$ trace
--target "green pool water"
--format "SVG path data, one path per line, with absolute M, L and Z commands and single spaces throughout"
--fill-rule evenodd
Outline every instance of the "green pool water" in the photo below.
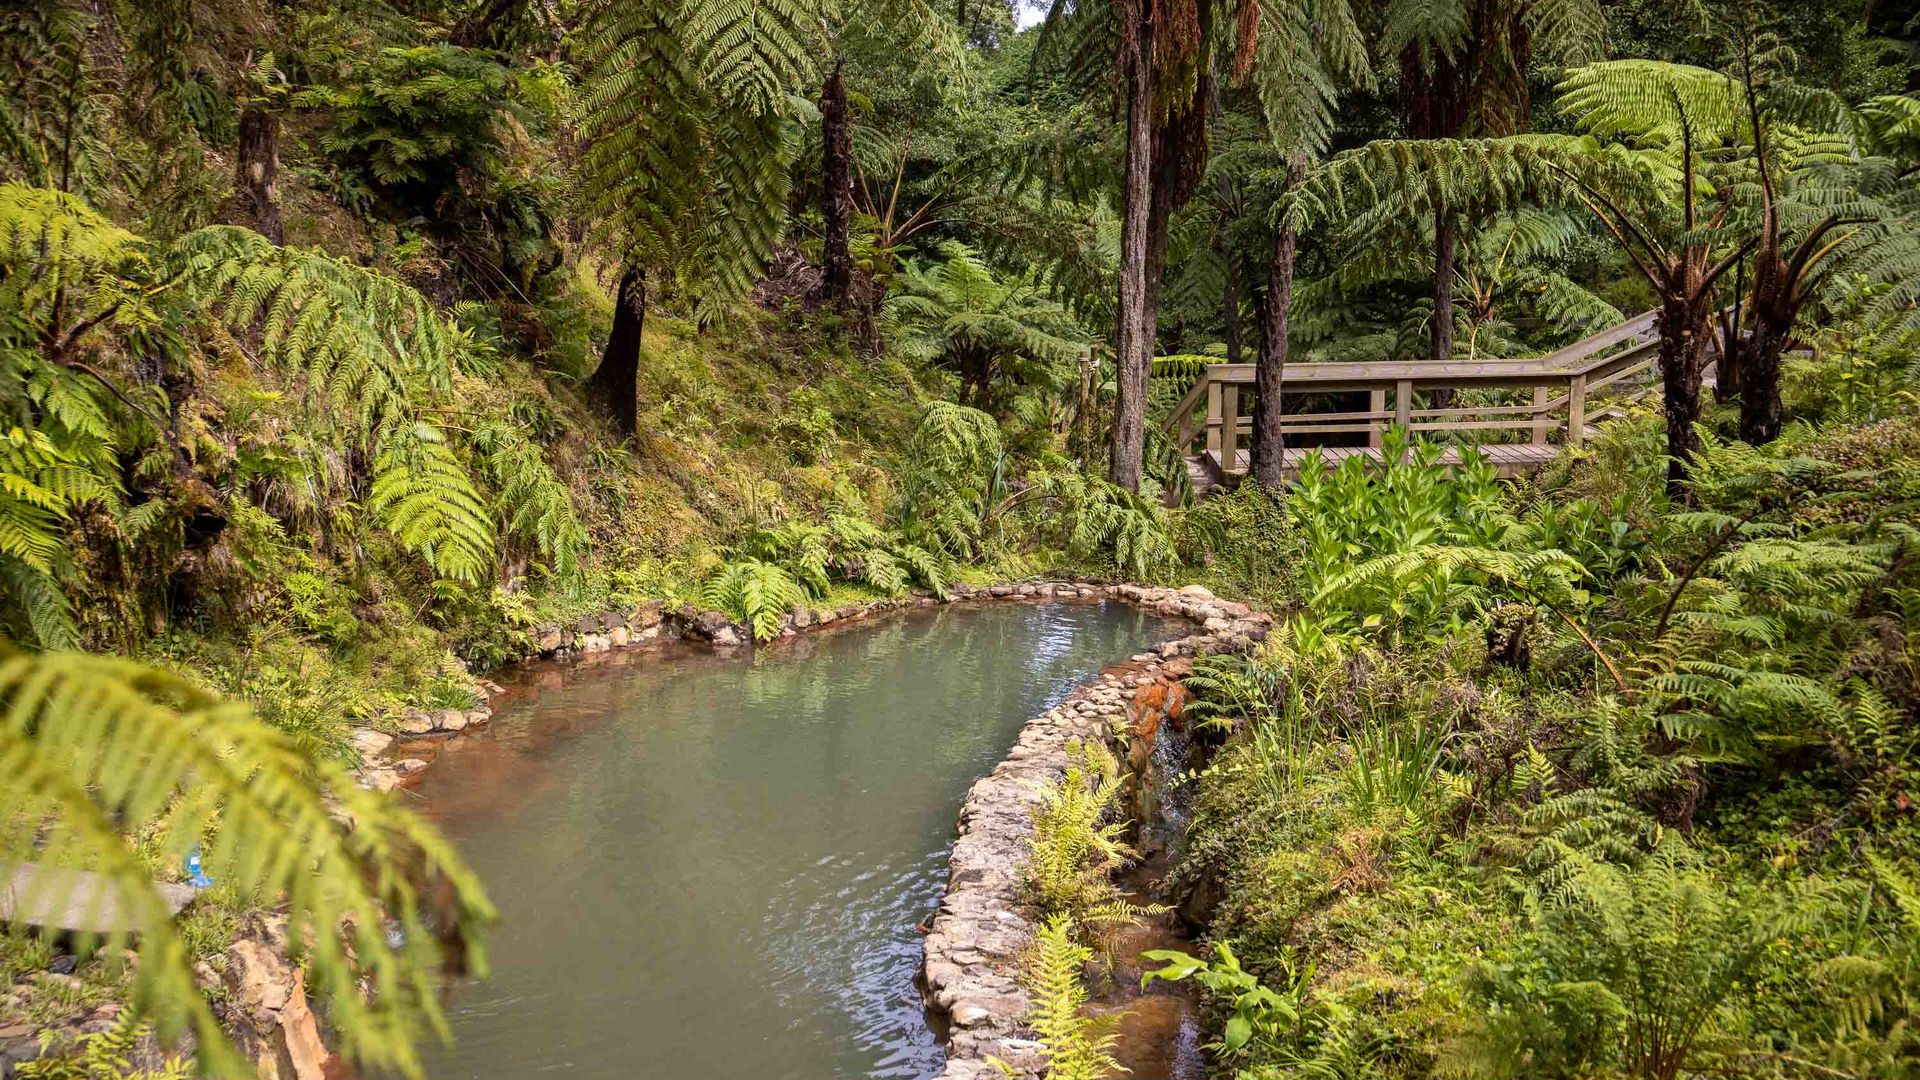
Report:
M 429 1058 L 433 1080 L 529 1078 L 546 1075 L 701 1080 L 931 1076 L 944 1061 L 914 985 L 922 940 L 914 927 L 937 908 L 958 809 L 968 787 L 1006 753 L 1022 724 L 1106 666 L 1178 631 L 1120 604 L 1047 603 L 941 607 L 804 636 L 749 658 L 681 650 L 566 672 L 529 670 L 489 726 L 444 745 L 419 790 L 425 810 L 448 831 L 485 881 L 503 918 L 490 939 L 492 977 L 452 989 L 453 1047 Z

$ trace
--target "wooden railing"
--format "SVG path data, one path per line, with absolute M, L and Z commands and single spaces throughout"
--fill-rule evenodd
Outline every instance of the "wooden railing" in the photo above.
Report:
M 1534 359 L 1467 362 L 1293 363 L 1283 371 L 1283 396 L 1365 391 L 1369 396 L 1366 411 L 1284 414 L 1280 422 L 1286 435 L 1365 433 L 1368 447 L 1378 447 L 1389 424 L 1418 433 L 1473 433 L 1470 441 L 1487 441 L 1489 434 L 1516 431 L 1526 433 L 1521 445 L 1541 448 L 1531 456 L 1550 458 L 1553 441 L 1578 446 L 1594 424 L 1650 392 L 1658 345 L 1652 312 L 1635 318 L 1550 355 Z M 1241 455 L 1250 438 L 1254 364 L 1211 364 L 1162 424 L 1186 455 L 1200 455 L 1221 475 L 1242 471 Z M 1435 390 L 1529 390 L 1532 398 L 1525 404 L 1477 405 L 1449 408 L 1414 408 L 1416 393 Z M 1513 445 L 1496 436 L 1492 442 Z

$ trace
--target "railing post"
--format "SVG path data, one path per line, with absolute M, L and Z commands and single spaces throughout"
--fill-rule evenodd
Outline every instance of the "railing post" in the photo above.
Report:
M 1220 463 L 1223 474 L 1232 473 L 1237 466 L 1239 408 L 1239 387 L 1234 384 L 1229 384 L 1223 388 L 1224 407 L 1221 430 L 1222 434 Z
M 1536 385 L 1533 390 L 1533 403 L 1534 409 L 1531 441 L 1533 445 L 1547 445 L 1549 441 L 1549 424 L 1544 407 L 1551 398 L 1551 387 L 1547 385 Z
M 1177 433 L 1177 444 L 1182 455 L 1188 455 L 1191 451 L 1191 444 L 1194 436 L 1193 409 L 1190 405 L 1181 415 Z
M 1378 449 L 1382 444 L 1382 421 L 1378 416 L 1368 420 L 1368 447 Z M 1377 388 L 1369 393 L 1369 411 L 1373 413 L 1383 413 L 1386 409 L 1386 390 Z
M 1583 373 L 1572 377 L 1569 393 L 1567 446 L 1580 446 L 1584 437 L 1587 378 Z
M 1209 381 L 1207 392 L 1207 416 L 1206 449 L 1218 458 L 1221 448 L 1221 423 L 1223 404 L 1222 384 L 1217 381 Z
M 1410 435 L 1413 389 L 1412 380 L 1398 380 L 1396 384 L 1395 397 L 1395 423 Z

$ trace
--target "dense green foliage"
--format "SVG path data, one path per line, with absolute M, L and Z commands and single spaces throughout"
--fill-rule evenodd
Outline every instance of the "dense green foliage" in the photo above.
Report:
M 810 609 L 1055 571 L 1208 587 L 1281 616 L 1272 643 L 1250 660 L 1201 659 L 1189 683 L 1216 754 L 1178 880 L 1223 885 L 1207 960 L 1169 960 L 1218 1005 L 1217 1063 L 1245 1075 L 1900 1076 L 1913 1072 L 1920 932 L 1912 756 L 1920 744 L 1914 456 L 1920 455 L 1920 70 L 1913 3 L 1607 0 L 968 0 L 205 0 L 17 0 L 0 13 L 0 611 L 7 854 L 169 878 L 197 844 L 232 887 L 204 916 L 141 924 L 143 963 L 34 1000 L 35 1025 L 125 993 L 166 1033 L 195 1023 L 205 1066 L 222 1048 L 190 966 L 217 954 L 239 909 L 286 905 L 316 997 L 351 1056 L 404 1072 L 437 1016 L 431 968 L 470 949 L 436 942 L 417 870 L 455 882 L 449 932 L 484 922 L 485 902 L 432 832 L 351 783 L 354 727 L 392 730 L 405 711 L 477 705 L 473 672 L 534 654 L 545 630 L 655 600 L 773 643 Z M 1389 431 L 1381 456 L 1196 494 L 1189 463 L 1159 427 L 1212 364 L 1532 358 L 1657 308 L 1658 393 L 1595 386 L 1602 434 L 1510 485 L 1458 435 Z M 1111 1046 L 1079 1021 L 1081 940 L 1125 906 L 1110 879 L 1125 854 L 1109 772 L 1088 757 L 1042 795 L 1030 898 L 1051 921 L 1028 978 L 1057 1076 L 1102 1076 Z M 105 1071 L 140 1019 L 131 1014 L 56 1070 Z M 1359 407 L 1328 396 L 1242 402 L 1253 415 Z M 1464 391 L 1456 407 L 1524 407 L 1523 390 Z M 10 938 L 0 959 L 21 978 L 45 957 Z M 383 918 L 409 929 L 397 951 L 372 941 Z

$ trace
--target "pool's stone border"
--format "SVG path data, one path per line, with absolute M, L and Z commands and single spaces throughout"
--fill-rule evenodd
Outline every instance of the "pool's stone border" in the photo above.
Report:
M 720 612 L 654 600 L 631 607 L 583 617 L 568 625 L 551 624 L 535 628 L 536 658 L 586 664 L 607 660 L 612 655 L 676 641 L 709 645 L 724 655 L 744 647 L 749 632 Z M 830 626 L 844 625 L 903 610 L 961 602 L 995 600 L 1096 599 L 1139 587 L 1087 580 L 1059 578 L 977 586 L 957 582 L 943 598 L 918 589 L 909 595 L 831 607 L 802 606 L 782 617 L 779 641 Z M 443 739 L 489 722 L 493 712 L 490 704 L 473 709 L 411 710 L 381 719 L 380 725 L 354 728 L 349 737 L 364 764 L 357 774 L 361 785 L 382 792 L 409 785 L 431 764 L 431 751 L 423 758 L 409 751 L 419 741 Z M 1204 619 L 1190 596 L 1175 614 Z M 477 685 L 492 698 L 505 692 L 498 684 L 480 678 Z M 1225 619 L 1213 628 L 1231 638 L 1233 632 Z
M 1030 851 L 1030 807 L 1039 800 L 1038 789 L 1064 771 L 1071 741 L 1110 740 L 1136 772 L 1160 722 L 1179 719 L 1183 692 L 1179 684 L 1194 655 L 1247 652 L 1266 637 L 1273 618 L 1239 603 L 1217 599 L 1204 586 L 1156 587 L 1074 578 L 1056 578 L 977 586 L 956 583 L 945 598 L 922 593 L 831 608 L 802 607 L 782 618 L 782 638 L 909 609 L 964 602 L 1115 599 L 1155 614 L 1198 622 L 1199 632 L 1163 642 L 1080 685 L 1059 705 L 1026 723 L 1006 759 L 971 788 L 959 817 L 959 834 L 949 860 L 948 887 L 923 945 L 925 1002 L 948 1022 L 948 1061 L 941 1080 L 998 1080 L 988 1056 L 1004 1061 L 1023 1077 L 1039 1076 L 1041 1047 L 1023 1021 L 1029 999 L 1017 979 L 1018 959 L 1035 931 L 1019 905 L 1021 875 Z M 676 609 L 656 601 L 627 612 L 588 617 L 568 627 L 546 626 L 535 631 L 542 657 L 590 664 L 619 652 L 677 639 L 712 645 L 724 653 L 744 645 L 745 631 L 718 612 Z M 367 727 L 353 733 L 365 763 L 360 782 L 383 791 L 411 782 L 430 762 L 406 754 L 412 740 L 449 737 L 491 718 L 491 708 L 403 715 L 398 736 Z
M 1122 600 L 1148 611 L 1200 621 L 1203 632 L 1165 642 L 1077 687 L 1063 703 L 1026 723 L 1008 757 L 970 789 L 959 819 L 959 835 L 949 859 L 949 885 L 922 949 L 927 1004 L 948 1019 L 948 1061 L 941 1080 L 988 1080 L 1002 1075 L 987 1059 L 1000 1059 L 1023 1077 L 1040 1075 L 1042 1049 L 1023 1021 L 1029 998 L 1018 980 L 1019 959 L 1036 930 L 1019 905 L 1023 869 L 1030 853 L 1031 809 L 1040 799 L 1040 789 L 1067 768 L 1069 743 L 1092 740 L 1115 743 L 1136 771 L 1158 724 L 1181 716 L 1184 692 L 1179 682 L 1196 654 L 1248 651 L 1267 634 L 1273 619 L 1239 604 L 1215 599 L 1205 588 L 1175 589 L 1073 582 L 1074 589 Z

